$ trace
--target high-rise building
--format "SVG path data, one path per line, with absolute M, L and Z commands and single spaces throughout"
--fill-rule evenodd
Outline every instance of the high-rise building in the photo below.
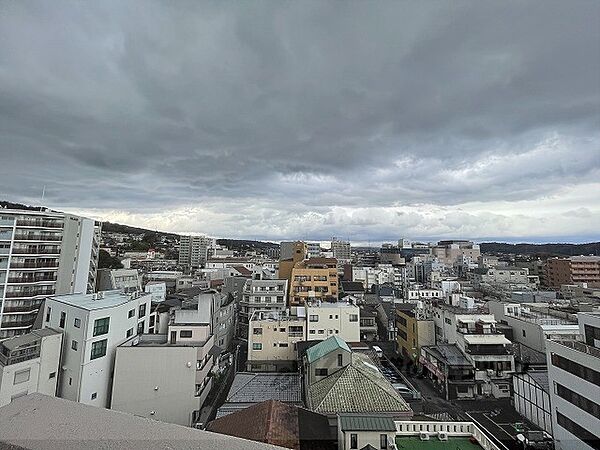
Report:
M 216 246 L 216 239 L 205 236 L 180 236 L 179 253 L 179 260 L 178 258 L 179 265 L 195 268 L 202 267 L 206 262 L 208 258 L 209 250 L 210 249 Z
M 578 321 L 584 342 L 573 340 L 548 340 L 546 344 L 548 364 L 548 374 L 553 436 L 557 450 L 598 449 L 600 440 L 600 313 L 578 313 Z
M 600 284 L 600 256 L 575 256 L 568 258 L 551 258 L 546 261 L 546 279 L 548 286 L 555 289 L 559 289 L 561 285 L 565 284 L 586 283 Z
M 334 237 L 331 242 L 331 250 L 333 254 L 333 257 L 339 261 L 345 262 L 349 262 L 352 258 L 351 253 L 351 245 L 349 241 L 345 241 L 339 240 Z
M 10 337 L 30 331 L 36 318 L 40 304 L 48 295 L 75 293 L 90 293 L 95 289 L 101 225 L 94 220 L 60 212 L 0 209 L 0 338 Z

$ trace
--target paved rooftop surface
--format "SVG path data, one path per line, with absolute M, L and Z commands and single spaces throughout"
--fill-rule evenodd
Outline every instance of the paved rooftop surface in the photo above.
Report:
M 102 298 L 98 298 L 98 294 L 80 294 L 82 293 L 59 295 L 55 295 L 48 297 L 50 298 L 63 303 L 88 310 L 95 310 L 114 307 L 127 303 L 132 300 L 131 296 L 119 290 L 111 290 L 101 292 Z M 142 297 L 146 296 L 150 297 L 151 293 L 142 293 L 138 296 Z
M 31 394 L 17 399 L 0 409 L 0 448 L 15 450 L 31 449 L 36 450 L 143 450 L 147 449 L 166 450 L 212 450 L 216 449 L 243 450 L 277 449 L 278 447 L 152 420 L 117 411 L 85 405 L 79 403 L 40 394 Z
M 406 450 L 416 449 L 429 450 L 481 450 L 481 446 L 470 442 L 469 438 L 450 437 L 447 441 L 441 441 L 434 436 L 427 441 L 421 441 L 419 437 L 396 437 L 396 444 L 399 450 L 405 449 Z

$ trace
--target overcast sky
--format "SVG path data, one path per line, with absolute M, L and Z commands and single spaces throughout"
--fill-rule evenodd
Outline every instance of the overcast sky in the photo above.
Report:
M 217 237 L 279 239 L 299 238 L 325 240 L 333 236 L 364 242 L 412 238 L 461 238 L 542 241 L 583 241 L 600 239 L 600 1 L 477 1 L 412 2 L 359 1 L 281 2 L 115 1 L 81 2 L 0 0 L 0 199 L 38 204 L 45 185 L 44 205 L 111 221 L 167 231 L 205 233 Z

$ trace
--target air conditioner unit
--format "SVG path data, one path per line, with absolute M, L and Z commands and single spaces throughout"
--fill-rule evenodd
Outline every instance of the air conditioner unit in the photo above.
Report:
M 423 441 L 430 440 L 430 436 L 429 433 L 425 432 L 420 432 L 419 435 L 420 440 Z
M 495 371 L 492 369 L 487 369 L 487 375 L 490 376 L 494 376 Z
M 448 441 L 448 433 L 442 431 L 438 433 L 438 439 L 441 441 Z

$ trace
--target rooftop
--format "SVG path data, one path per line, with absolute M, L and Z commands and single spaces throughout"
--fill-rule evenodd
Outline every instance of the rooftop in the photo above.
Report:
M 10 338 L 0 342 L 0 346 L 5 348 L 10 351 L 12 351 L 20 347 L 28 346 L 34 343 L 43 337 L 52 335 L 57 334 L 61 334 L 61 331 L 55 330 L 51 328 L 43 328 L 39 329 L 33 330 L 29 333 Z
M 277 400 L 288 403 L 302 403 L 300 374 L 294 373 L 258 373 L 238 372 L 235 377 L 227 397 L 227 402 L 232 403 L 259 403 L 266 400 Z
M 152 420 L 126 413 L 86 405 L 79 403 L 35 393 L 15 399 L 9 404 L 0 408 L 0 448 L 43 450 L 122 450 L 144 450 L 149 448 L 179 450 L 213 450 L 217 449 L 244 450 L 275 449 L 277 447 L 172 424 Z
M 126 294 L 119 290 L 110 290 L 108 291 L 104 291 L 94 294 L 84 294 L 80 293 L 50 296 L 49 298 L 62 303 L 90 311 L 95 310 L 117 307 L 138 298 L 147 296 L 148 298 L 152 297 L 150 293 L 136 293 Z
M 471 367 L 472 365 L 456 344 L 442 344 L 435 346 L 426 346 L 422 348 L 447 365 L 454 366 L 464 366 Z
M 361 416 L 347 416 L 341 415 L 339 419 L 340 427 L 341 431 L 396 431 L 396 426 L 394 420 L 389 417 Z
M 509 344 L 513 343 L 502 334 L 464 334 L 464 339 L 468 344 L 479 345 L 491 345 Z
M 447 441 L 441 441 L 435 437 L 433 437 L 429 440 L 421 441 L 419 437 L 396 437 L 396 444 L 398 448 L 412 449 L 417 450 L 417 449 L 430 450 L 481 450 L 481 446 L 476 443 L 472 443 L 468 437 L 449 437 Z
M 133 336 L 118 346 L 121 347 L 203 347 L 210 338 L 205 341 L 183 341 L 179 340 L 174 344 L 168 342 L 168 338 L 166 334 L 145 334 L 141 335 Z M 205 324 L 204 326 L 209 326 L 209 324 Z M 197 326 L 198 324 L 192 324 Z
M 306 350 L 306 355 L 309 363 L 312 363 L 317 360 L 332 352 L 340 350 L 351 352 L 351 351 L 346 342 L 342 339 L 334 335 L 315 345 L 311 347 Z

